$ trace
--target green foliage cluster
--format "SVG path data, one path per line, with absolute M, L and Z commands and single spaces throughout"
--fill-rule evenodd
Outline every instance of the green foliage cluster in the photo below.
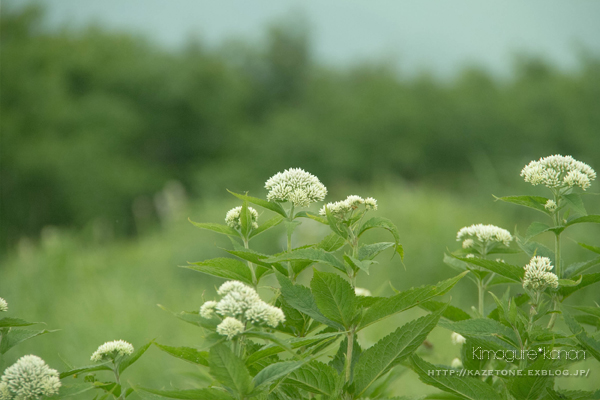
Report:
M 195 42 L 181 50 L 168 51 L 132 35 L 108 33 L 95 27 L 82 32 L 50 31 L 44 28 L 42 12 L 34 8 L 16 12 L 6 8 L 1 17 L 2 96 L 0 103 L 2 137 L 2 244 L 36 232 L 45 225 L 82 226 L 95 219 L 102 219 L 124 233 L 133 231 L 132 204 L 141 196 L 152 196 L 170 180 L 179 180 L 195 196 L 211 195 L 224 186 L 240 191 L 247 190 L 246 184 L 270 173 L 271 169 L 311 163 L 311 170 L 330 182 L 370 182 L 386 174 L 412 180 L 428 180 L 450 188 L 466 173 L 492 174 L 502 180 L 508 165 L 516 165 L 533 155 L 563 151 L 585 160 L 594 156 L 594 149 L 600 148 L 598 109 L 600 94 L 600 63 L 594 57 L 582 58 L 580 71 L 565 73 L 540 60 L 520 59 L 511 78 L 501 82 L 482 70 L 470 69 L 451 82 L 440 82 L 426 75 L 402 80 L 395 69 L 376 63 L 345 69 L 326 68 L 312 61 L 307 31 L 292 24 L 272 28 L 264 44 L 233 43 L 214 49 Z M 254 163 L 267 158 L 269 163 Z

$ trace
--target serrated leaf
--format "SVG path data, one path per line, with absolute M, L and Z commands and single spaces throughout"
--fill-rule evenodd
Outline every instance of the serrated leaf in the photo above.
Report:
M 119 365 L 119 372 L 120 374 L 137 361 L 147 350 L 154 342 L 154 340 L 148 341 L 148 343 L 134 351 L 132 354 L 122 359 Z
M 209 354 L 209 371 L 212 376 L 226 387 L 243 397 L 251 392 L 253 388 L 252 380 L 248 371 L 243 361 L 232 352 L 226 344 L 218 344 L 211 348 Z
M 391 247 L 395 246 L 395 243 L 391 242 L 381 242 L 377 243 L 369 244 L 360 246 L 358 250 L 358 260 L 371 260 L 373 259 L 382 252 Z
M 263 369 L 254 377 L 253 382 L 255 387 L 255 391 L 261 390 L 265 386 L 288 375 L 308 362 L 310 360 L 302 360 L 300 361 L 285 361 L 269 365 Z
M 508 339 L 512 345 L 516 346 L 519 341 L 514 331 L 510 328 L 497 321 L 487 318 L 479 318 L 473 319 L 453 322 L 441 320 L 439 324 L 440 326 L 467 337 L 494 336 Z
M 597 265 L 600 264 L 600 257 L 595 258 L 586 262 L 576 263 L 572 264 L 566 269 L 565 274 L 566 277 L 577 276 Z
M 583 223 L 600 223 L 600 215 L 586 215 L 578 218 L 573 219 L 569 221 L 565 224 L 565 228 L 576 224 Z
M 569 306 L 569 307 L 585 313 L 588 314 L 596 316 L 600 318 L 600 307 L 578 306 Z
M 284 219 L 282 216 L 278 215 L 268 220 L 262 224 L 257 228 L 252 230 L 249 236 L 250 239 L 280 224 Z
M 222 278 L 241 281 L 249 285 L 253 286 L 252 278 L 252 274 L 248 266 L 244 262 L 229 258 L 216 258 L 200 262 L 192 263 L 186 266 L 180 266 L 183 268 L 189 269 Z
M 600 254 L 600 247 L 593 246 L 578 242 L 578 245 L 582 247 L 595 253 Z
M 317 306 L 323 315 L 329 319 L 342 325 L 347 328 L 349 328 L 356 313 L 356 296 L 351 284 L 338 275 L 314 270 L 313 278 L 311 282 L 311 289 Z
M 349 255 L 344 255 L 343 257 L 347 264 L 355 271 L 359 270 L 363 270 L 365 273 L 369 274 L 370 265 L 372 264 L 376 264 L 378 262 L 371 260 L 366 260 L 362 261 L 355 258 Z
M 526 241 L 528 241 L 534 237 L 542 233 L 549 231 L 552 228 L 546 224 L 545 224 L 535 221 L 527 228 L 526 233 Z
M 549 212 L 546 210 L 545 205 L 548 200 L 547 198 L 538 196 L 512 196 L 498 197 L 494 196 L 496 200 L 498 200 L 523 206 L 539 211 L 549 216 Z
M 600 282 L 600 273 L 594 273 L 590 274 L 586 274 L 582 275 L 581 279 L 581 283 L 576 286 L 571 286 L 559 287 L 558 292 L 563 298 L 563 299 L 573 294 L 573 293 L 593 284 Z
M 0 328 L 17 327 L 22 327 L 37 324 L 37 322 L 29 322 L 22 319 L 16 318 L 7 317 L 5 318 L 0 319 Z
M 563 317 L 566 323 L 570 330 L 575 336 L 581 345 L 588 351 L 589 351 L 596 360 L 600 361 L 600 342 L 593 337 L 587 334 L 585 330 L 575 319 L 571 314 L 566 311 L 563 306 Z
M 275 273 L 280 284 L 282 294 L 285 300 L 290 306 L 307 315 L 316 321 L 338 329 L 343 329 L 343 325 L 330 320 L 323 315 L 319 309 L 316 303 L 312 293 L 309 289 L 301 285 L 293 284 L 290 279 L 279 273 Z
M 78 383 L 80 384 L 66 385 L 61 385 L 59 392 L 56 396 L 53 396 L 53 398 L 67 398 L 72 396 L 79 395 L 86 392 L 94 389 L 94 386 L 88 383 Z
M 164 345 L 158 343 L 154 343 L 156 347 L 165 352 L 175 357 L 191 363 L 199 365 L 208 366 L 208 357 L 209 353 L 205 351 L 200 351 L 194 348 L 188 347 L 175 347 Z
M 464 320 L 471 319 L 471 316 L 466 312 L 457 307 L 449 305 L 445 303 L 432 300 L 430 300 L 420 304 L 420 307 L 428 311 L 433 312 L 446 308 L 441 316 L 451 321 L 459 321 Z
M 345 244 L 345 240 L 341 237 L 335 233 L 331 233 L 321 240 L 315 247 L 323 250 L 327 252 L 332 252 L 337 250 L 341 248 Z
M 559 286 L 566 287 L 572 286 L 576 286 L 580 284 L 582 280 L 582 275 L 580 275 L 578 279 L 574 280 L 568 279 L 559 279 L 558 282 Z
M 285 383 L 293 385 L 311 393 L 318 394 L 329 397 L 335 397 L 338 386 L 339 375 L 336 370 L 330 366 L 321 362 L 313 361 L 308 364 L 301 367 L 294 371 L 286 378 Z
M 294 218 L 298 218 L 299 217 L 304 218 L 308 218 L 314 220 L 323 224 L 328 225 L 328 223 L 327 219 L 323 217 L 312 212 L 306 211 L 299 211 L 299 212 L 295 214 Z
M 478 379 L 469 377 L 459 377 L 451 375 L 454 371 L 437 366 L 432 365 L 414 354 L 411 357 L 411 367 L 419 376 L 422 382 L 429 385 L 434 386 L 442 390 L 470 400 L 503 400 L 499 393 L 491 386 Z M 432 376 L 428 371 L 436 371 Z M 441 371 L 438 376 L 437 371 Z
M 72 369 L 62 372 L 59 376 L 61 380 L 65 378 L 76 374 L 80 374 L 90 372 L 107 370 L 108 372 L 113 370 L 108 366 L 108 362 L 105 363 L 86 366 Z
M 530 257 L 533 257 L 534 255 L 547 257 L 554 261 L 555 256 L 553 251 L 548 248 L 540 243 L 533 241 L 527 241 L 523 238 L 518 235 L 515 235 L 517 245 Z
M 328 207 L 325 207 L 326 213 L 326 219 L 329 226 L 332 231 L 339 236 L 345 239 L 349 238 L 348 237 L 348 231 L 347 227 L 338 224 L 339 220 L 335 217 L 333 216 Z
M 368 230 L 376 228 L 381 228 L 389 231 L 395 239 L 395 243 L 398 244 L 400 240 L 399 233 L 397 228 L 395 224 L 390 220 L 386 218 L 378 217 L 373 217 L 363 223 L 358 231 L 357 237 L 359 237 Z
M 528 375 L 530 370 L 534 372 L 542 370 L 554 370 L 561 367 L 563 362 L 560 360 L 550 360 L 540 356 L 538 359 L 523 370 L 523 376 L 516 377 L 512 377 L 507 380 L 507 385 L 511 393 L 516 399 L 531 400 L 536 400 L 540 399 L 541 395 L 546 392 L 546 387 L 551 386 L 554 381 L 553 377 L 547 375 L 537 374 Z
M 177 389 L 164 390 L 141 387 L 135 387 L 136 392 L 143 391 L 163 397 L 178 399 L 190 399 L 196 400 L 200 399 L 205 400 L 234 400 L 231 396 L 225 392 L 214 388 L 198 389 L 177 390 Z
M 434 313 L 410 322 L 399 328 L 395 331 L 382 339 L 367 350 L 363 351 L 354 369 L 354 387 L 356 397 L 361 397 L 370 386 L 376 381 L 411 354 L 421 345 L 431 331 L 437 324 L 444 309 L 440 309 Z
M 465 258 L 455 257 L 461 261 L 481 267 L 511 280 L 515 282 L 520 283 L 524 276 L 524 268 L 506 263 L 497 261 L 493 261 L 474 257 L 475 258 Z
M 456 270 L 460 272 L 463 272 L 467 270 L 467 265 L 465 262 L 461 261 L 458 259 L 453 255 L 444 254 L 443 262 L 447 265 Z
M 330 265 L 343 272 L 346 272 L 344 265 L 341 261 L 336 258 L 333 254 L 329 253 L 322 249 L 312 248 L 300 248 L 302 249 L 297 249 L 290 252 L 283 253 L 277 256 L 268 258 L 264 260 L 265 262 L 272 263 L 297 260 L 318 262 Z
M 189 222 L 195 226 L 201 229 L 209 230 L 215 232 L 229 236 L 239 238 L 240 234 L 234 229 L 226 225 L 219 224 L 215 223 L 201 223 L 195 222 L 188 218 Z
M 285 218 L 287 218 L 287 214 L 283 208 L 280 204 L 275 202 L 271 202 L 261 199 L 253 197 L 246 195 L 238 194 L 228 190 L 228 192 L 240 199 L 259 206 L 270 210 L 279 214 Z
M 42 330 L 38 331 L 28 330 L 23 329 L 11 328 L 8 332 L 2 336 L 2 340 L 0 342 L 0 354 L 4 354 L 11 348 L 20 343 L 32 338 L 45 334 L 49 333 L 56 332 L 56 330 Z
M 576 193 L 571 193 L 569 194 L 563 195 L 563 198 L 573 211 L 583 216 L 587 215 L 587 212 L 584 205 L 582 200 L 580 194 Z
M 469 272 L 466 271 L 454 277 L 440 282 L 436 285 L 431 285 L 414 288 L 405 291 L 388 298 L 382 298 L 373 304 L 364 314 L 359 326 L 359 330 L 364 328 L 382 319 L 403 311 L 407 310 L 433 298 L 447 293 L 453 286 Z

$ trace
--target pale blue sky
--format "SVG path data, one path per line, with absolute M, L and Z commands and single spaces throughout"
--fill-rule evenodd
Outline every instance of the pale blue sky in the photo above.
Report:
M 575 65 L 578 44 L 599 55 L 600 51 L 600 1 L 590 0 L 565 1 L 549 0 L 504 0 L 500 1 L 472 0 L 357 1 L 352 0 L 103 0 L 38 0 L 48 9 L 48 21 L 53 25 L 66 23 L 75 28 L 93 21 L 110 29 L 134 31 L 156 40 L 166 46 L 179 46 L 191 36 L 198 35 L 208 44 L 215 45 L 229 38 L 245 38 L 256 41 L 262 38 L 267 24 L 282 17 L 304 14 L 310 23 L 315 55 L 322 62 L 340 65 L 376 58 L 395 61 L 402 71 L 413 73 L 426 69 L 442 76 L 449 76 L 466 64 L 482 65 L 496 72 L 504 73 L 509 70 L 511 55 L 517 52 L 533 53 L 554 61 L 562 67 L 569 68 Z

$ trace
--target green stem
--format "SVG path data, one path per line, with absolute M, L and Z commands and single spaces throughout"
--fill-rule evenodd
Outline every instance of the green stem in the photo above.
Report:
M 482 278 L 478 278 L 478 300 L 479 298 L 478 307 L 479 313 L 483 318 L 484 316 L 484 291 L 485 289 Z
M 249 261 L 247 261 L 248 266 L 251 271 L 252 277 L 252 281 L 254 285 L 255 289 L 257 288 L 258 282 L 256 276 L 255 269 L 253 263 Z M 245 249 L 249 249 L 249 241 L 247 237 L 244 237 L 243 240 Z
M 354 333 L 354 329 L 351 329 L 347 336 L 348 343 L 347 346 L 346 359 L 346 363 L 345 382 L 349 384 L 350 383 L 353 352 Z
M 292 236 L 293 232 L 288 226 L 287 231 L 287 251 L 288 253 L 292 251 Z M 292 281 L 293 282 L 295 280 L 294 273 L 292 268 L 291 261 L 288 261 L 288 273 L 289 277 Z M 294 206 L 292 203 L 290 210 L 289 209 L 288 219 L 290 223 L 292 223 L 294 218 Z
M 125 393 L 122 386 L 121 385 L 120 379 L 120 375 L 118 371 L 118 365 L 116 364 L 114 364 L 113 373 L 114 371 L 116 383 L 119 387 L 121 392 L 118 398 L 113 394 L 114 397 L 118 399 L 125 399 L 124 395 Z

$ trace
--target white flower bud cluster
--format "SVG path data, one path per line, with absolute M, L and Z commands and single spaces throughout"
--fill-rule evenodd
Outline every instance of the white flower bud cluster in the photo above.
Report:
M 324 216 L 327 214 L 327 210 L 334 215 L 343 217 L 347 213 L 357 209 L 360 205 L 364 205 L 366 210 L 377 210 L 377 200 L 371 197 L 364 199 L 362 197 L 354 195 L 350 195 L 344 200 L 339 201 L 335 202 L 331 202 L 323 206 L 319 212 L 320 215 Z
M 454 358 L 451 363 L 451 367 L 455 369 L 458 369 L 463 367 L 462 361 L 458 358 Z
M 464 227 L 459 230 L 457 234 L 457 241 L 467 238 L 463 243 L 463 248 L 468 248 L 473 246 L 473 241 L 467 241 L 470 239 L 474 238 L 483 243 L 499 242 L 508 247 L 513 238 L 511 234 L 506 230 L 493 225 L 474 224 L 468 227 Z
M 557 210 L 557 205 L 555 201 L 550 199 L 545 203 L 544 208 L 547 210 L 552 213 Z
M 584 190 L 588 188 L 596 177 L 595 171 L 587 164 L 576 160 L 570 156 L 553 155 L 545 158 L 540 158 L 539 161 L 531 161 L 528 165 L 524 167 L 520 174 L 525 180 L 533 185 L 542 184 L 550 188 L 560 188 L 578 186 Z
M 458 333 L 454 332 L 452 332 L 451 336 L 451 340 L 454 345 L 461 345 L 465 343 L 466 343 L 466 338 L 464 337 Z
M 242 206 L 238 206 L 228 211 L 225 218 L 225 223 L 230 227 L 237 229 L 241 229 L 241 222 L 240 218 L 242 210 Z M 258 213 L 253 207 L 248 207 L 247 209 L 250 214 L 251 218 L 251 224 L 254 229 L 258 228 L 258 222 L 257 224 L 258 217 Z
M 371 297 L 372 295 L 371 291 L 367 289 L 358 287 L 355 287 L 355 294 L 358 296 Z
M 208 301 L 203 304 L 200 309 L 200 315 L 204 318 L 225 317 L 223 321 L 217 326 L 217 333 L 226 336 L 230 339 L 234 336 L 244 331 L 246 322 L 259 325 L 266 325 L 271 327 L 275 327 L 285 321 L 285 315 L 281 309 L 268 304 L 262 300 L 254 289 L 238 281 L 227 281 L 217 291 L 219 295 L 223 296 L 220 301 Z
M 13 399 L 18 400 L 38 399 L 44 396 L 52 396 L 58 393 L 61 386 L 59 374 L 56 370 L 50 368 L 41 358 L 34 355 L 26 355 L 17 360 L 17 362 L 5 370 L 0 382 L 0 399 L 5 400 Z
M 0 312 L 7 312 L 8 310 L 8 304 L 4 299 L 0 297 Z
M 546 257 L 534 256 L 524 268 L 525 270 L 525 275 L 523 281 L 523 288 L 538 291 L 542 291 L 547 287 L 558 288 L 558 278 L 556 274 L 550 272 L 553 268 L 550 259 Z
M 129 343 L 125 341 L 121 340 L 107 342 L 102 345 L 93 353 L 91 357 L 91 361 L 96 362 L 100 362 L 104 361 L 113 360 L 117 358 L 125 356 L 130 355 L 134 352 L 134 347 Z
M 323 200 L 327 193 L 326 187 L 321 183 L 317 177 L 299 168 L 293 168 L 280 172 L 268 179 L 264 187 L 269 190 L 267 197 L 267 201 L 291 202 L 294 206 L 307 207 L 310 203 Z
M 462 247 L 465 249 L 473 247 L 474 243 L 473 239 L 465 239 L 462 244 Z

